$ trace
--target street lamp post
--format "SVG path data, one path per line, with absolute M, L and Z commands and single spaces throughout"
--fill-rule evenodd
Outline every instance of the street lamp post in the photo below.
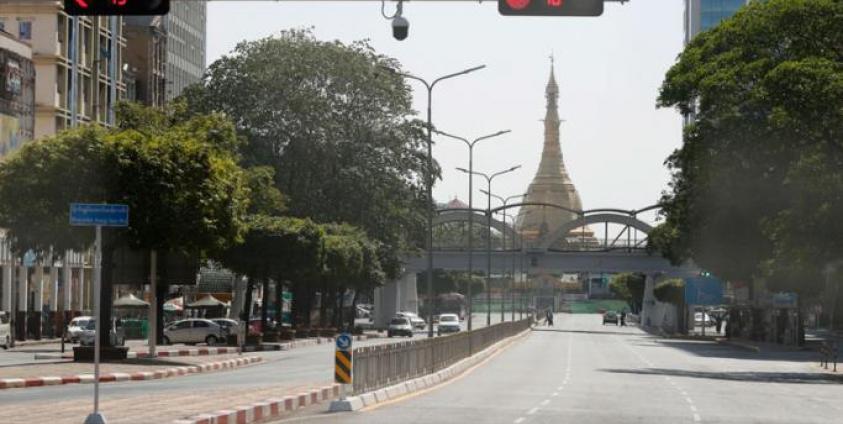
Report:
M 426 179 L 427 199 L 429 203 L 427 210 L 427 238 L 426 242 L 427 256 L 427 274 L 426 278 L 427 288 L 427 298 L 429 310 L 427 315 L 428 327 L 428 338 L 434 337 L 433 324 L 433 312 L 432 308 L 433 300 L 433 208 L 434 203 L 432 190 L 433 188 L 433 165 L 432 142 L 432 93 L 436 84 L 444 80 L 463 75 L 485 68 L 485 65 L 481 65 L 458 72 L 442 76 L 429 83 L 424 79 L 411 74 L 399 72 L 389 67 L 380 67 L 399 76 L 421 82 L 427 90 L 427 162 Z
M 481 190 L 484 194 L 495 198 L 501 202 L 505 209 L 510 200 L 523 197 L 527 195 L 526 193 L 515 195 L 504 198 L 487 191 Z M 500 211 L 504 218 L 503 245 L 503 249 L 506 250 L 506 219 L 508 215 L 505 210 Z M 509 296 L 513 307 L 511 315 L 511 320 L 514 321 L 514 297 L 512 294 L 512 286 L 514 283 L 510 285 Z M 505 303 L 502 299 L 501 310 L 501 322 L 505 321 Z M 513 269 L 512 276 L 514 280 L 514 260 L 513 263 Z M 514 215 L 513 217 L 512 224 L 514 229 Z M 514 239 L 510 243 L 514 245 L 515 240 Z M 504 269 L 506 269 L 506 265 L 504 263 Z
M 491 281 L 491 202 L 491 196 L 487 196 L 488 198 L 486 214 L 487 222 L 487 279 L 486 290 L 487 312 L 487 317 L 486 321 L 487 327 L 491 325 L 491 297 L 490 293 Z M 487 182 L 487 191 L 491 193 L 491 182 L 497 177 L 514 171 L 520 168 L 522 165 L 517 165 L 505 170 L 494 173 L 490 175 L 475 171 L 469 171 L 463 168 L 456 168 L 460 171 L 472 175 L 478 175 L 484 177 Z
M 472 329 L 472 295 L 473 255 L 473 219 L 474 215 L 473 206 L 473 171 L 473 148 L 478 142 L 502 135 L 510 132 L 510 130 L 497 131 L 498 132 L 477 138 L 472 141 L 440 131 L 434 131 L 438 134 L 454 139 L 462 141 L 468 146 L 469 152 L 469 209 L 468 242 L 468 275 L 469 275 L 467 292 L 468 306 L 468 314 L 467 327 L 470 332 Z

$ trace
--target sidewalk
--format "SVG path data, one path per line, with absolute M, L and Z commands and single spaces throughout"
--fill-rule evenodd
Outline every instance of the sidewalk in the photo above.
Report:
M 225 408 L 235 410 L 239 406 L 262 402 L 268 399 L 295 396 L 315 390 L 321 390 L 327 383 L 320 384 L 302 384 L 268 388 L 239 388 L 235 390 L 223 387 L 215 391 L 198 393 L 182 392 L 151 393 L 143 398 L 143 403 L 136 398 L 123 399 L 105 396 L 100 402 L 100 409 L 109 424 L 165 424 L 197 415 Z M 62 424 L 79 424 L 91 412 L 92 402 L 69 401 L 53 401 L 48 408 L 21 408 L 21 405 L 0 405 L 0 416 L 5 424 L 24 424 L 39 423 Z
M 181 375 L 233 368 L 262 361 L 260 357 L 246 357 L 236 354 L 212 357 L 186 357 L 168 360 L 160 359 L 143 359 L 129 360 L 115 363 L 109 362 L 100 364 L 100 382 L 158 379 Z M 58 363 L 22 365 L 0 368 L 0 389 L 9 389 L 53 385 L 83 383 L 90 383 L 94 382 L 93 365 L 88 363 L 64 362 Z

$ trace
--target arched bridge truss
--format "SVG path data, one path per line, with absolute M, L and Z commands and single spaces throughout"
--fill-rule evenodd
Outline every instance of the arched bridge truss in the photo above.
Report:
M 549 203 L 523 202 L 491 209 L 492 218 L 491 226 L 497 234 L 504 233 L 507 240 L 506 250 L 555 251 L 623 251 L 641 250 L 646 247 L 647 237 L 653 226 L 637 218 L 640 214 L 659 209 L 661 205 L 654 205 L 635 210 L 629 210 L 606 208 L 587 210 L 576 210 Z M 553 232 L 534 237 L 524 237 L 515 229 L 513 220 L 505 221 L 496 218 L 508 210 L 521 208 L 525 206 L 535 206 L 565 210 L 578 216 L 573 221 L 565 222 Z M 475 227 L 489 225 L 487 210 L 460 208 L 458 209 L 439 209 L 433 223 L 435 227 L 450 223 L 468 223 L 471 216 Z M 593 229 L 602 224 L 602 237 L 592 236 L 586 228 Z M 486 248 L 485 244 L 476 239 L 473 249 L 482 250 Z

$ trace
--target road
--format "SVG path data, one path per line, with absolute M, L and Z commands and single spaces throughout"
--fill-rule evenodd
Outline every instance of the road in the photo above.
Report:
M 601 326 L 600 315 L 577 315 L 557 314 L 555 327 L 534 332 L 467 374 L 430 391 L 360 412 L 339 414 L 319 414 L 289 419 L 284 422 L 340 423 L 344 424 L 447 423 L 555 424 L 560 423 L 596 424 L 619 423 L 840 423 L 843 416 L 843 380 L 819 372 L 811 352 L 749 352 L 711 342 L 655 338 L 633 327 Z

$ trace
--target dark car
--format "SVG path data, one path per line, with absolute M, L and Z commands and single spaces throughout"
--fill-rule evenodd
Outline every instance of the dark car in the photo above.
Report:
M 618 314 L 614 311 L 607 311 L 607 312 L 603 314 L 603 325 L 607 324 L 608 323 L 612 323 L 616 325 L 618 324 L 619 318 Z

